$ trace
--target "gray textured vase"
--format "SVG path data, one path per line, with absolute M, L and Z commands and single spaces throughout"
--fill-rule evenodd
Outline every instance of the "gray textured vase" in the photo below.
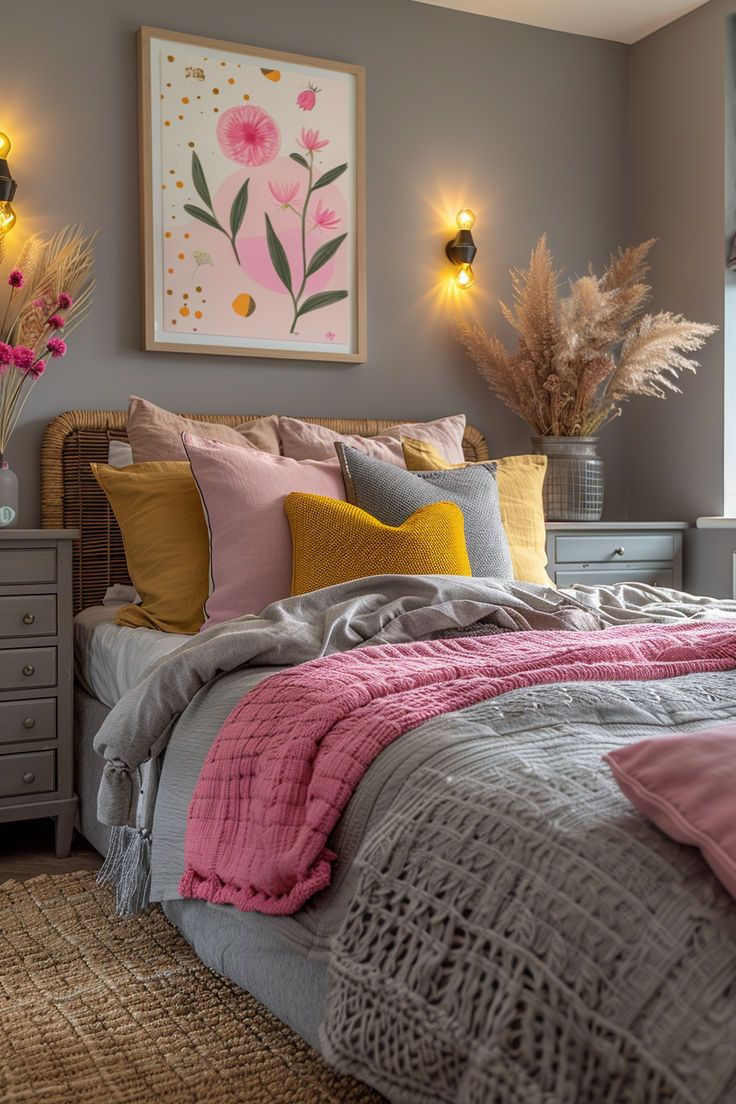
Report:
M 547 455 L 548 463 L 543 492 L 545 520 L 576 521 L 598 521 L 602 515 L 604 488 L 603 460 L 596 454 L 597 437 L 561 437 L 546 435 L 531 438 L 534 453 Z
M 13 527 L 17 524 L 18 508 L 18 483 L 16 475 L 9 467 L 7 462 L 3 461 L 0 464 L 0 529 Z

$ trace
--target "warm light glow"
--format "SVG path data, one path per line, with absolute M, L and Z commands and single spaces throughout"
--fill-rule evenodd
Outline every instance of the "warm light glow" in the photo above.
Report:
M 6 160 L 11 148 L 11 144 L 10 140 L 6 134 L 0 131 L 0 160 Z
M 0 204 L 0 234 L 4 234 L 12 229 L 16 222 L 16 215 L 9 201 L 2 201 Z
M 471 209 L 466 208 L 459 211 L 457 215 L 457 226 L 459 230 L 471 230 L 476 220 L 476 215 Z
M 474 282 L 474 274 L 470 264 L 464 263 L 459 266 L 455 278 L 455 282 L 458 288 L 465 289 L 471 287 Z

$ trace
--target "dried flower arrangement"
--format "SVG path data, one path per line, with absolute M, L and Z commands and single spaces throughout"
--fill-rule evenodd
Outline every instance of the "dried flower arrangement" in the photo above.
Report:
M 68 351 L 65 338 L 85 317 L 91 305 L 94 283 L 92 277 L 94 236 L 85 236 L 79 226 L 67 226 L 45 241 L 37 234 L 28 239 L 7 279 L 10 290 L 0 325 L 0 462 L 29 394 L 46 369 L 46 358 L 59 359 Z M 4 238 L 0 236 L 0 265 L 4 256 Z
M 458 339 L 493 392 L 539 435 L 592 437 L 622 412 L 621 404 L 635 394 L 665 398 L 667 391 L 680 392 L 675 382 L 682 370 L 695 371 L 699 364 L 684 354 L 695 352 L 718 327 L 695 323 L 669 312 L 641 315 L 652 288 L 643 281 L 649 269 L 647 258 L 655 240 L 617 251 L 600 277 L 590 267 L 587 275 L 570 282 L 568 298 L 559 298 L 560 271 L 555 270 L 545 234 L 533 249 L 528 270 L 512 269 L 513 308 L 500 304 L 504 317 L 519 335 L 516 351 L 511 354 L 496 335 L 487 335 L 481 324 L 460 324 Z

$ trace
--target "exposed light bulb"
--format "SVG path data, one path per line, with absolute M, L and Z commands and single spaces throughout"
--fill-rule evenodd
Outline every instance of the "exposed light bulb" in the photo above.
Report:
M 10 140 L 6 134 L 0 131 L 0 160 L 6 160 L 12 146 Z
M 456 286 L 461 289 L 466 289 L 472 286 L 474 282 L 474 275 L 473 270 L 470 264 L 462 263 L 458 268 L 455 278 Z
M 4 234 L 11 230 L 15 224 L 17 217 L 13 208 L 9 201 L 0 201 L 0 235 Z
M 471 230 L 476 220 L 476 214 L 470 209 L 466 208 L 458 212 L 457 217 L 457 226 L 459 230 Z

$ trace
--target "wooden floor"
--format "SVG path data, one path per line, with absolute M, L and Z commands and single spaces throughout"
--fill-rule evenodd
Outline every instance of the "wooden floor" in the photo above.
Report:
M 102 858 L 85 839 L 75 832 L 70 857 L 63 859 L 56 858 L 54 850 L 54 822 L 48 818 L 0 824 L 0 883 L 10 879 L 24 881 L 41 874 L 58 874 L 84 870 L 97 870 L 102 862 Z

